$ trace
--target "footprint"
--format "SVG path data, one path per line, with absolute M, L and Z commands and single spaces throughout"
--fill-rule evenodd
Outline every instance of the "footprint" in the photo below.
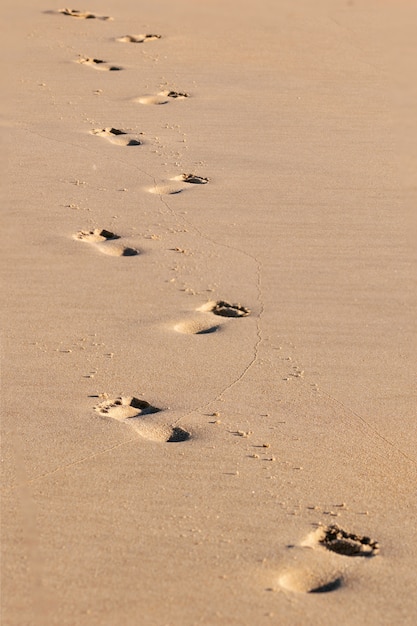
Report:
M 306 568 L 300 568 L 287 571 L 279 577 L 278 582 L 281 587 L 289 591 L 305 593 L 325 593 L 334 591 L 342 587 L 344 580 L 343 576 L 338 572 L 330 570 L 327 572 L 319 572 Z
M 139 254 L 139 251 L 133 248 L 117 244 L 116 245 L 109 243 L 119 239 L 121 237 L 105 229 L 93 229 L 95 230 L 85 231 L 83 230 L 74 235 L 75 239 L 87 242 L 95 245 L 102 252 L 108 255 L 115 256 L 135 256 Z
M 138 35 L 128 35 L 117 38 L 116 37 L 116 41 L 124 43 L 142 43 L 162 38 L 161 35 L 155 34 L 140 34 Z
M 79 10 L 73 9 L 64 8 L 59 10 L 58 13 L 69 16 L 81 19 L 93 19 L 108 20 L 112 20 L 113 18 L 109 16 L 99 16 L 89 12 L 84 12 Z
M 189 94 L 185 92 L 167 91 L 163 91 L 153 96 L 142 96 L 135 99 L 132 101 L 147 105 L 160 105 L 168 103 L 172 99 L 177 99 L 181 100 L 189 97 Z
M 178 323 L 174 325 L 174 330 L 180 333 L 184 334 L 188 334 L 201 335 L 209 334 L 219 331 L 222 325 L 214 325 L 210 323 L 204 322 L 200 320 L 186 320 Z
M 178 426 L 170 426 L 149 420 L 148 416 L 160 412 L 160 409 L 151 405 L 147 402 L 134 397 L 126 396 L 113 399 L 108 399 L 95 406 L 94 410 L 102 416 L 109 417 L 130 425 L 143 437 L 153 441 L 162 441 L 170 443 L 175 443 L 187 441 L 191 436 L 189 432 Z
M 342 567 L 343 557 L 373 557 L 379 553 L 379 543 L 370 538 L 345 531 L 335 524 L 327 527 L 320 527 L 310 533 L 304 541 L 298 546 L 289 546 L 298 552 L 295 557 L 296 562 L 304 561 L 304 565 L 293 568 L 290 566 L 282 572 L 278 580 L 281 587 L 290 591 L 309 593 L 325 593 L 334 591 L 347 584 L 349 571 L 353 571 L 351 565 L 347 566 L 346 560 Z M 323 555 L 322 547 L 338 556 Z
M 154 193 L 160 195 L 168 195 L 180 193 L 188 189 L 189 189 L 189 185 L 198 184 L 207 184 L 210 178 L 198 176 L 193 174 L 182 174 L 169 179 L 177 184 L 168 183 L 157 185 L 148 189 L 149 193 Z
M 102 402 L 95 407 L 95 410 L 102 415 L 105 415 L 121 421 L 128 419 L 136 418 L 140 416 L 147 415 L 159 412 L 161 409 L 155 407 L 151 405 L 146 401 L 133 397 L 126 396 L 128 397 L 118 397 L 114 399 L 108 399 Z
M 134 146 L 143 145 L 143 141 L 136 138 L 133 134 L 111 127 L 107 128 L 101 129 L 94 129 L 90 131 L 90 134 L 96 135 L 105 138 L 114 144 L 122 146 Z
M 119 71 L 123 69 L 122 67 L 118 66 L 111 65 L 105 61 L 100 59 L 84 57 L 80 57 L 76 62 L 80 64 L 83 64 L 98 70 L 105 71 Z
M 250 315 L 251 310 L 239 304 L 231 304 L 222 300 L 217 301 L 211 301 L 202 306 L 197 310 L 211 312 L 218 316 L 227 317 L 234 317 L 232 318 L 244 317 Z
M 181 180 L 189 184 L 206 184 L 209 182 L 209 178 L 205 177 L 198 176 L 194 174 L 183 174 L 180 176 L 175 178 L 174 180 Z
M 371 557 L 376 556 L 379 552 L 379 543 L 366 536 L 360 536 L 354 533 L 350 533 L 342 529 L 336 525 L 320 528 L 313 532 L 309 536 L 302 545 L 311 546 L 317 543 L 330 551 L 345 556 L 358 557 Z

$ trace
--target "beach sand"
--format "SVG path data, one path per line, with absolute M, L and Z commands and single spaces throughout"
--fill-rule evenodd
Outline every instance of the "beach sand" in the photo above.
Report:
M 2 79 L 7 92 L 2 123 L 4 166 L 3 292 L 2 625 L 30 626 L 355 625 L 415 624 L 417 610 L 416 584 L 415 271 L 415 109 L 415 3 L 365 0 L 277 1 L 105 0 L 72 7 L 87 15 L 63 11 L 62 4 L 5 0 Z

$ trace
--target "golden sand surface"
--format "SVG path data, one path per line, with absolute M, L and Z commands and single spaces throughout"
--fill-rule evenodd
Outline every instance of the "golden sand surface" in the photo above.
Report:
M 84 5 L 4 0 L 2 149 L 4 160 L 2 255 L 3 279 L 2 476 L 2 626 L 337 626 L 416 624 L 416 321 L 415 191 L 416 187 L 416 2 L 386 0 L 206 0 L 90 1 Z

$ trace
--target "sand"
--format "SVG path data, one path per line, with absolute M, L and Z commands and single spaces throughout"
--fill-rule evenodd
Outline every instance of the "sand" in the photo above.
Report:
M 2 121 L 4 173 L 2 252 L 3 265 L 2 625 L 124 626 L 414 624 L 417 612 L 416 583 L 415 275 L 415 126 L 415 3 L 365 0 L 277 1 L 108 0 L 70 7 L 87 15 L 72 14 L 54 0 L 49 3 L 8 0 L 4 3 L 3 78 L 7 94 Z

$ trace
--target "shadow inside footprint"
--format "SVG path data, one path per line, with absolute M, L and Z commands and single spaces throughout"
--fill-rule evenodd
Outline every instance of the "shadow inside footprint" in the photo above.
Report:
M 338 589 L 342 586 L 343 580 L 341 577 L 339 577 L 329 582 L 312 589 L 309 590 L 308 593 L 325 593 L 334 591 Z
M 115 246 L 104 243 L 100 246 L 98 246 L 101 252 L 110 256 L 127 257 L 137 256 L 140 253 L 137 249 L 129 247 L 119 246 L 117 245 Z
M 351 556 L 372 557 L 379 553 L 379 543 L 366 536 L 360 536 L 356 534 L 347 532 L 336 525 L 331 525 L 323 530 L 318 542 L 328 550 L 344 556 Z
M 181 322 L 175 325 L 174 328 L 177 332 L 184 334 L 201 335 L 211 334 L 216 332 L 220 329 L 220 325 L 215 325 L 206 323 L 199 320 L 186 320 L 188 321 Z
M 170 443 L 174 443 L 183 442 L 189 440 L 191 436 L 189 432 L 185 430 L 180 427 L 173 427 L 171 434 L 167 440 L 166 441 Z
M 198 331 L 194 334 L 201 335 L 210 334 L 218 331 L 220 327 L 218 326 L 212 326 Z

